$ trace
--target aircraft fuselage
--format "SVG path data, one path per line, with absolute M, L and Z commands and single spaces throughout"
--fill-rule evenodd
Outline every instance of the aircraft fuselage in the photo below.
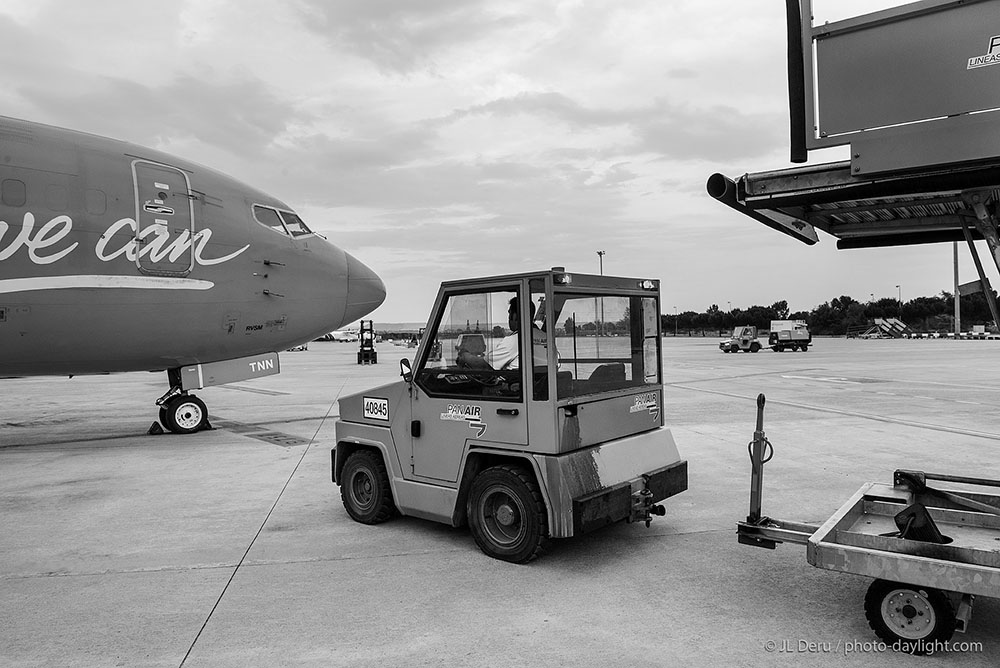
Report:
M 310 231 L 285 203 L 219 172 L 134 144 L 13 119 L 0 118 L 0 375 L 75 374 L 166 369 L 287 349 L 358 319 L 380 305 L 385 288 L 374 273 L 350 255 Z

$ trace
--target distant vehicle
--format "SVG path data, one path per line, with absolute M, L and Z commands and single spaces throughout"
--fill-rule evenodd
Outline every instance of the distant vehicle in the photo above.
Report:
M 306 351 L 308 350 L 308 343 L 304 343 L 288 348 L 289 352 Z
M 761 345 L 758 340 L 757 327 L 750 325 L 735 327 L 732 336 L 728 339 L 720 342 L 719 347 L 725 353 L 747 352 L 756 353 L 761 349 Z
M 157 400 L 160 423 L 175 433 L 194 433 L 209 424 L 205 403 L 190 390 L 279 373 L 277 353 L 369 314 L 385 299 L 385 287 L 377 275 L 364 264 L 316 234 L 284 202 L 214 170 L 138 145 L 17 119 L 0 118 L 0 376 L 68 375 L 139 371 L 166 371 L 170 389 Z
M 774 352 L 783 352 L 785 349 L 808 351 L 808 347 L 811 343 L 811 335 L 805 320 L 771 320 L 768 344 Z

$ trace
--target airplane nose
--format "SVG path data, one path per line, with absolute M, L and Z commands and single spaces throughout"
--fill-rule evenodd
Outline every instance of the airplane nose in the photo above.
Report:
M 375 272 L 350 254 L 346 254 L 348 270 L 348 281 L 347 302 L 344 317 L 344 322 L 349 323 L 360 319 L 372 312 L 384 301 L 386 294 L 385 287 L 382 281 Z

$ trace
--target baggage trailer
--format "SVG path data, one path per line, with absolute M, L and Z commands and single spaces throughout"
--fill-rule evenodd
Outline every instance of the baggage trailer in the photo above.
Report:
M 812 341 L 812 337 L 805 320 L 771 320 L 769 329 L 768 344 L 774 352 L 783 352 L 786 348 L 792 351 L 801 350 L 806 353 Z
M 761 515 L 763 465 L 774 455 L 763 429 L 764 394 L 757 399 L 757 429 L 749 446 L 751 462 L 750 510 L 746 521 L 737 523 L 738 540 L 741 544 L 772 549 L 782 542 L 806 544 L 807 562 L 819 568 L 875 578 L 864 599 L 865 616 L 876 635 L 893 649 L 916 654 L 932 653 L 944 648 L 955 631 L 964 632 L 970 621 L 974 596 L 1000 597 L 1000 481 L 902 470 L 895 471 L 892 485 L 868 481 L 822 526 L 774 519 Z M 950 487 L 930 487 L 928 480 L 991 490 L 972 492 Z
M 548 271 L 445 282 L 441 287 L 414 363 L 401 360 L 402 380 L 341 398 L 331 472 L 350 518 L 365 524 L 379 524 L 399 514 L 470 528 L 478 547 L 491 557 L 519 564 L 540 555 L 550 539 L 579 535 L 618 521 L 646 523 L 667 511 L 660 502 L 687 489 L 687 466 L 664 424 L 659 280 L 576 274 L 555 267 Z

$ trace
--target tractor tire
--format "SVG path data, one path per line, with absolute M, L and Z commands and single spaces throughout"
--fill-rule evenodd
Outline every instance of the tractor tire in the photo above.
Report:
M 341 494 L 343 503 L 350 517 L 359 523 L 371 525 L 379 524 L 391 518 L 398 512 L 394 502 L 387 470 L 381 456 L 370 450 L 358 450 L 350 455 L 344 465 L 341 477 Z
M 549 540 L 546 509 L 539 486 L 529 471 L 521 467 L 508 465 L 498 465 L 483 470 L 473 480 L 467 504 L 467 512 L 471 531 L 476 543 L 485 554 L 496 559 L 520 564 L 529 562 L 541 554 Z

